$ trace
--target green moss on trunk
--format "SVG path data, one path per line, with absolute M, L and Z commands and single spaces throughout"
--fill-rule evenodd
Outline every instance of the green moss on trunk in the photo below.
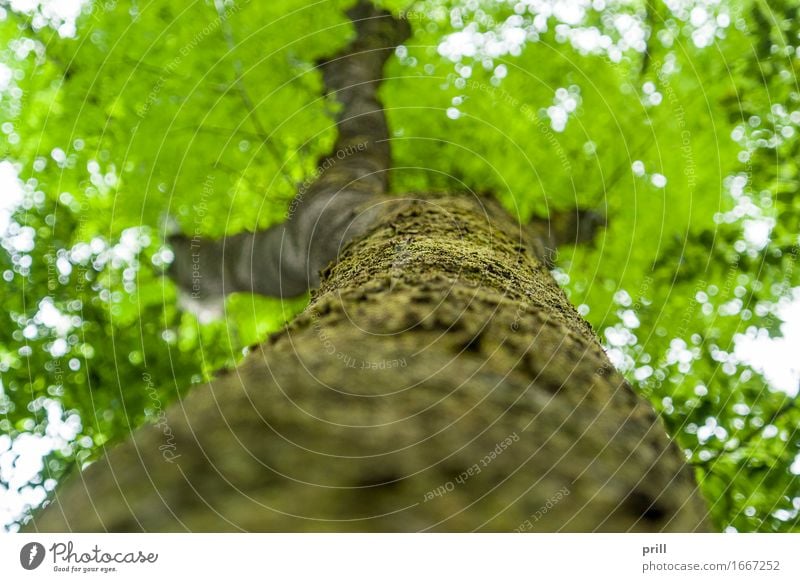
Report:
M 167 412 L 175 447 L 168 460 L 163 454 L 164 427 L 149 426 L 60 489 L 56 503 L 36 518 L 37 529 L 111 530 L 408 531 L 430 530 L 561 531 L 706 531 L 706 511 L 689 470 L 650 409 L 611 367 L 596 338 L 537 259 L 514 221 L 493 202 L 461 196 L 412 198 L 382 202 L 378 225 L 346 247 L 336 264 L 327 268 L 307 310 L 256 350 L 236 371 L 196 390 Z

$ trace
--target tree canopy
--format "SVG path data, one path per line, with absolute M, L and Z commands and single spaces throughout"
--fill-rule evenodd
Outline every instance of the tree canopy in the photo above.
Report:
M 605 216 L 606 225 L 590 243 L 561 245 L 554 259 L 556 278 L 601 338 L 613 362 L 653 405 L 693 465 L 718 527 L 740 531 L 800 531 L 800 446 L 797 363 L 785 377 L 771 376 L 762 354 L 782 342 L 800 300 L 800 176 L 800 88 L 797 81 L 800 7 L 788 0 L 551 0 L 393 0 L 381 3 L 411 24 L 413 35 L 390 59 L 381 93 L 393 138 L 392 192 L 493 193 L 521 222 L 588 209 Z M 165 406 L 221 369 L 234 367 L 246 351 L 304 307 L 306 296 L 288 301 L 237 293 L 226 300 L 223 318 L 199 317 L 179 306 L 177 288 L 163 275 L 173 256 L 165 237 L 174 229 L 211 238 L 266 227 L 285 220 L 293 197 L 318 173 L 318 160 L 335 142 L 335 101 L 324 97 L 317 62 L 344 47 L 354 32 L 344 12 L 352 1 L 116 0 L 67 3 L 3 0 L 0 4 L 0 217 L 3 324 L 0 328 L 0 516 L 9 528 L 43 500 L 66 471 L 91 461 L 142 423 L 156 421 Z

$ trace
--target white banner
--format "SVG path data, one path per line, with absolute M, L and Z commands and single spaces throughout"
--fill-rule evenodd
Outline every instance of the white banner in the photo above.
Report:
M 11 534 L 0 537 L 0 570 L 3 580 L 102 580 L 115 581 L 170 580 L 230 580 L 230 576 L 257 574 L 260 580 L 286 580 L 332 582 L 387 581 L 404 582 L 438 580 L 475 581 L 560 580 L 639 580 L 668 581 L 715 580 L 800 581 L 800 536 L 769 534 L 325 534 Z

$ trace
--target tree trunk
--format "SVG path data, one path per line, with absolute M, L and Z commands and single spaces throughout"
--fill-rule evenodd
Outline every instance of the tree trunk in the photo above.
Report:
M 233 373 L 195 391 L 169 411 L 166 424 L 148 427 L 76 478 L 35 522 L 40 530 L 336 530 L 405 531 L 429 530 L 646 531 L 692 531 L 706 528 L 704 509 L 689 471 L 653 413 L 612 368 L 591 331 L 522 240 L 518 229 L 492 202 L 459 196 L 400 200 L 386 204 L 379 226 L 349 246 L 336 265 L 323 274 L 322 284 L 308 308 L 287 329 L 270 338 Z
M 53 503 L 33 520 L 35 530 L 201 531 L 707 531 L 706 510 L 690 471 L 653 412 L 612 367 L 588 324 L 577 314 L 538 256 L 539 245 L 495 201 L 467 195 L 383 197 L 384 181 L 378 180 L 368 196 L 346 198 L 349 219 L 326 236 L 349 242 L 322 274 L 309 307 L 288 326 L 251 352 L 241 366 L 172 406 L 160 424 L 146 427 L 60 488 Z M 339 166 L 348 184 L 381 171 L 389 150 L 378 150 L 373 166 Z M 373 117 L 370 127 L 385 133 L 365 95 L 351 100 Z M 303 241 L 302 213 L 282 232 Z M 320 195 L 335 199 L 326 185 L 305 207 L 313 209 Z M 359 216 L 369 216 L 353 232 L 348 227 Z M 371 34 L 361 26 L 355 46 Z M 336 74 L 325 74 L 329 89 Z M 258 247 L 250 235 L 249 253 Z

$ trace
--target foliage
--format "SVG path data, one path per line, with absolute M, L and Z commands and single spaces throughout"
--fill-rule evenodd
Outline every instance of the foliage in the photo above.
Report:
M 411 22 L 415 34 L 390 63 L 381 93 L 394 137 L 393 191 L 492 191 L 522 220 L 581 207 L 602 211 L 609 223 L 594 243 L 560 248 L 555 276 L 603 338 L 613 361 L 653 403 L 695 466 L 719 527 L 746 531 L 800 530 L 800 420 L 795 389 L 772 387 L 740 351 L 737 341 L 781 334 L 780 311 L 800 283 L 798 168 L 800 99 L 796 71 L 800 10 L 788 1 L 555 2 L 393 1 L 383 3 Z M 14 185 L 0 203 L 4 321 L 0 329 L 0 431 L 15 439 L 24 434 L 49 435 L 54 401 L 65 418 L 80 418 L 79 426 L 48 457 L 45 469 L 31 480 L 29 491 L 48 490 L 71 463 L 88 461 L 215 370 L 236 364 L 244 350 L 303 308 L 304 298 L 291 302 L 240 295 L 229 298 L 224 319 L 203 323 L 177 306 L 175 288 L 162 274 L 172 255 L 163 242 L 171 216 L 186 233 L 218 237 L 283 221 L 290 199 L 334 141 L 333 104 L 325 98 L 315 62 L 344 46 L 353 30 L 341 10 L 353 2 L 249 1 L 108 1 L 85 5 L 74 27 L 42 6 L 22 13 L 2 1 L 0 87 L 2 171 Z

